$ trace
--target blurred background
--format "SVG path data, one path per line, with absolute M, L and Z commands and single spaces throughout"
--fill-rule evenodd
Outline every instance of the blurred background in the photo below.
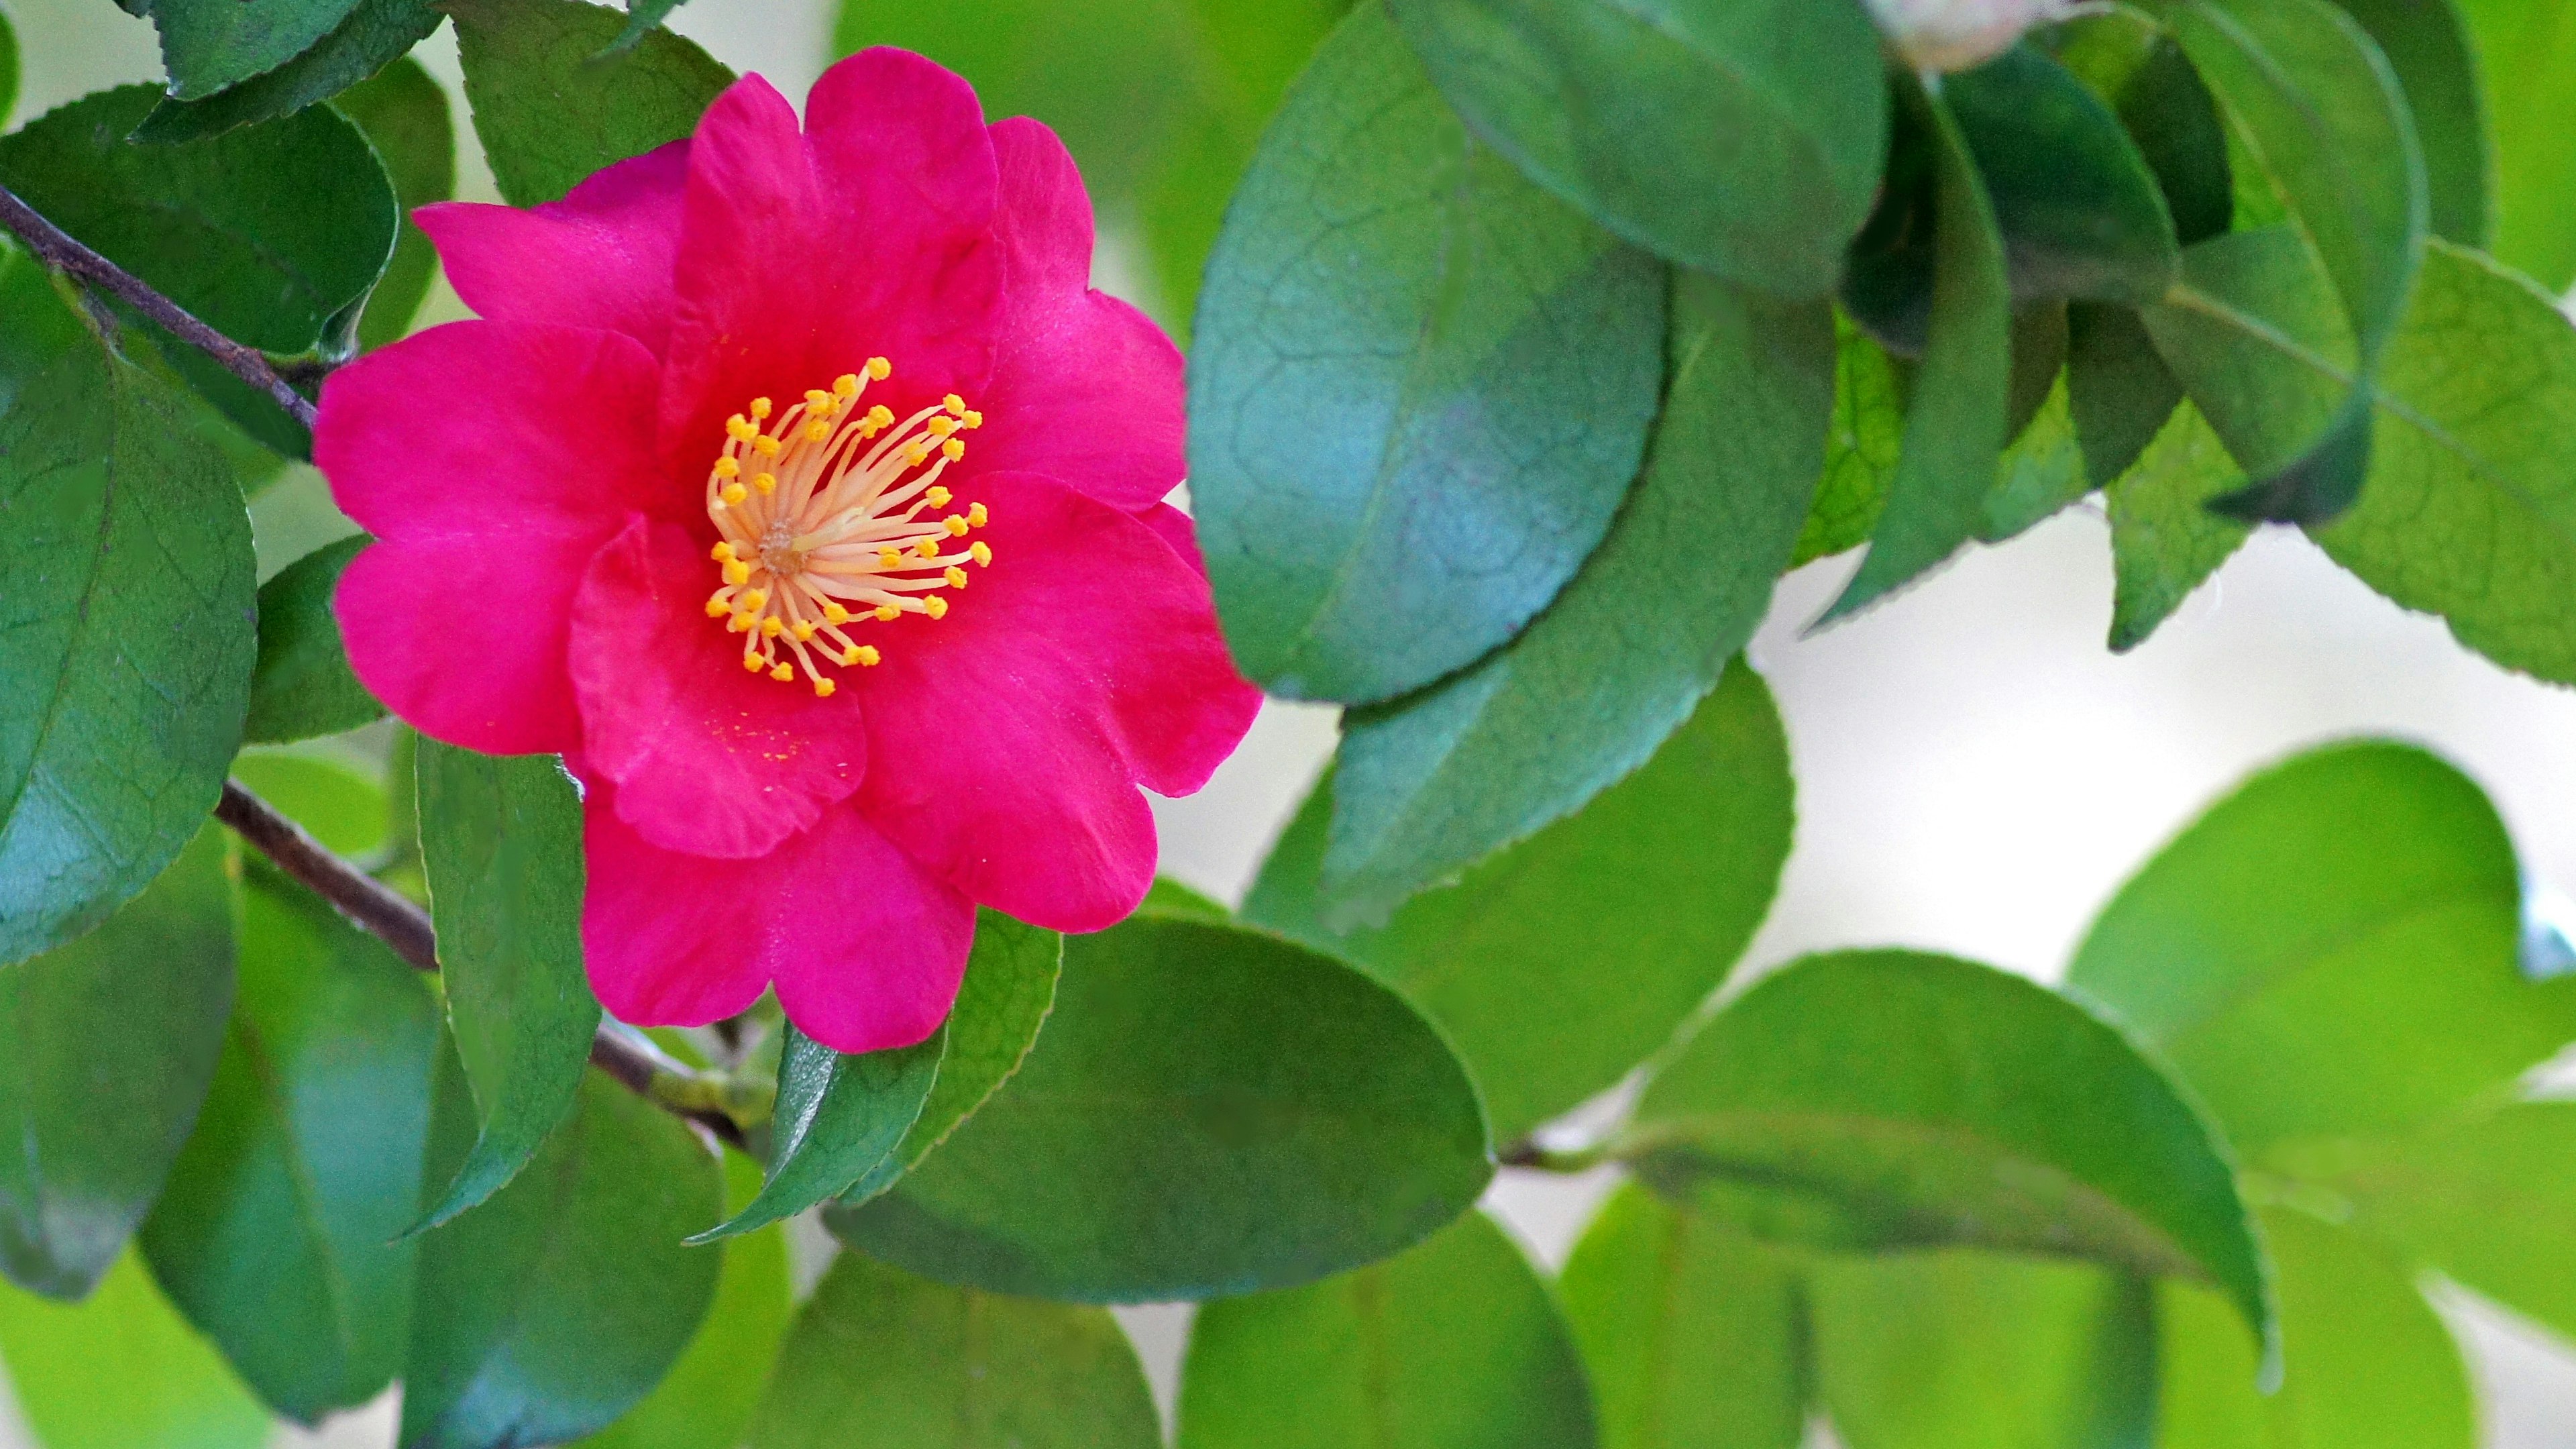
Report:
M 2576 886 L 2576 694 L 2506 673 L 2454 644 L 2439 621 L 2398 611 L 2289 530 L 2260 533 L 2147 644 L 2126 657 L 2106 651 L 2111 579 L 2106 524 L 2087 504 L 1999 548 L 1972 551 L 1940 575 L 1864 616 L 1810 637 L 1804 627 L 1836 594 L 1852 559 L 1822 560 L 1785 580 L 1751 655 L 1773 688 L 1788 727 L 1799 790 L 1799 834 L 1778 899 L 1745 967 L 1760 971 L 1819 947 L 1904 945 L 1944 950 L 2054 981 L 2087 921 L 2128 872 L 2207 801 L 2260 764 L 2315 741 L 2365 732 L 2426 743 L 2477 776 L 2505 813 L 2536 887 Z M 1165 873 L 1232 903 L 1330 752 L 1335 722 L 1330 709 L 1272 704 L 1237 757 L 1196 798 L 1158 803 Z M 2576 1347 L 2489 1306 L 2445 1293 L 2487 1405 L 2486 1442 L 2498 1449 L 2576 1449 Z M 161 76 L 152 28 L 102 0 L 5 0 L 18 25 L 27 76 L 12 124 L 97 88 Z M 671 22 L 725 63 L 799 96 L 832 56 L 839 0 L 693 0 Z M 1559 1265 L 1609 1178 L 1543 1179 L 1508 1173 L 1488 1200 L 1549 1268 Z M 253 509 L 262 577 L 353 527 L 331 508 L 318 476 L 302 468 L 260 495 Z M 1105 216 L 1097 282 L 1177 322 L 1124 217 Z M 497 200 L 467 125 L 451 35 L 442 31 L 418 53 L 449 88 L 459 131 L 460 198 Z M 1167 1410 L 1187 1309 L 1123 1310 Z M 283 1431 L 280 1445 L 389 1445 L 395 1416 L 382 1403 L 308 1433 Z M 465 314 L 442 286 L 422 313 L 424 323 Z M 0 1397 L 0 1449 L 28 1443 Z M 1149 6 L 1152 0 L 1064 0 L 1063 10 Z M 1140 106 L 1169 78 L 1140 72 L 1130 82 Z

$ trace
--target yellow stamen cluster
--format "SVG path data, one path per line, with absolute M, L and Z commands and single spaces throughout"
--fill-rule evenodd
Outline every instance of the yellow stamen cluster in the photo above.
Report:
M 989 566 L 993 550 L 980 539 L 948 552 L 946 546 L 990 522 L 986 505 L 972 502 L 963 513 L 933 514 L 954 500 L 937 479 L 966 449 L 961 433 L 980 427 L 983 418 L 954 393 L 898 422 L 888 407 L 858 405 L 868 385 L 891 376 L 890 362 L 879 356 L 824 389 L 809 390 L 770 425 L 775 404 L 765 396 L 727 420 L 724 450 L 708 471 L 707 510 L 721 537 L 709 552 L 723 583 L 706 601 L 705 613 L 744 637 L 743 669 L 783 682 L 804 674 L 820 697 L 836 693 L 823 665 L 871 667 L 883 660 L 881 649 L 853 638 L 846 628 L 868 618 L 883 624 L 913 613 L 937 621 L 950 611 L 944 591 L 967 588 L 966 564 Z

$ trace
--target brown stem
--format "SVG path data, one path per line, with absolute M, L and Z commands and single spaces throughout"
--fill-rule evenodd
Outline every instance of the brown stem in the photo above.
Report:
M 54 225 L 8 189 L 0 185 L 0 226 L 18 237 L 38 258 L 55 268 L 109 292 L 184 341 L 201 350 L 245 382 L 266 394 L 307 430 L 315 424 L 316 405 L 295 390 L 259 351 L 232 340 L 184 310 L 161 293 Z
M 283 872 L 305 885 L 359 927 L 378 937 L 407 962 L 422 970 L 439 970 L 432 919 L 419 906 L 345 861 L 237 781 L 227 779 L 214 815 L 264 854 Z M 694 1103 L 717 1095 L 695 1077 L 603 1022 L 591 1041 L 589 1060 L 633 1091 L 739 1147 L 744 1142 L 741 1126 L 722 1110 Z

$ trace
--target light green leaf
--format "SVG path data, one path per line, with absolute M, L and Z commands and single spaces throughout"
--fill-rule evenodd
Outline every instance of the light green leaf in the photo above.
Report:
M 336 108 L 362 128 L 384 162 L 396 190 L 404 223 L 383 277 L 372 292 L 358 328 L 359 346 L 371 349 L 404 335 L 428 291 L 437 268 L 436 253 L 425 232 L 409 219 L 417 207 L 452 199 L 456 180 L 454 132 L 445 91 L 415 59 L 403 58 L 337 96 Z M 377 4 L 418 5 L 421 0 L 370 0 L 360 16 Z M 441 17 L 437 11 L 424 11 L 432 24 Z
M 1424 691 L 1345 715 L 1338 769 L 1343 784 L 1323 880 L 1335 922 L 1382 918 L 1401 901 L 1566 816 L 1640 768 L 1697 707 L 1759 623 L 1810 507 L 1831 407 L 1833 348 L 1824 304 L 1769 305 L 1706 279 L 1685 277 L 1676 284 L 1667 402 L 1643 472 L 1609 534 L 1553 603 L 1502 649 Z
M 2154 301 L 2171 282 L 2179 261 L 2174 226 L 2152 171 L 2111 110 L 2062 65 L 2026 42 L 1983 65 L 1945 79 L 1940 95 L 1974 158 L 2002 238 L 2014 301 L 2078 297 L 2133 303 Z
M 20 80 L 20 61 L 17 38 L 5 8 L 0 8 L 0 126 L 5 126 L 16 97 Z
M 1350 968 L 1262 934 L 1187 920 L 1141 916 L 1102 934 L 1070 938 L 1053 1013 L 1019 1073 L 888 1194 L 826 1217 L 837 1236 L 876 1257 L 950 1282 L 1077 1301 L 1155 1301 L 1247 1292 L 1305 1282 L 1391 1253 L 1422 1238 L 1471 1204 L 1491 1176 L 1481 1115 L 1466 1073 L 1428 1024 L 1391 991 Z
M 1603 537 L 1638 467 L 1658 401 L 1665 305 L 1663 269 L 1533 186 L 1499 156 L 1471 142 L 1379 6 L 1356 9 L 1291 92 L 1230 209 L 1201 293 L 1190 379 L 1190 470 L 1195 512 L 1218 607 L 1239 667 L 1276 694 L 1367 703 L 1420 687 L 1504 642 L 1551 600 Z
M 2488 114 L 2467 19 L 2455 0 L 2335 0 L 2374 39 L 2400 82 L 2426 167 L 2429 233 L 2465 247 L 2484 247 L 2493 236 L 2493 159 Z
M 573 0 L 445 0 L 443 7 L 456 22 L 465 87 L 475 127 L 504 200 L 522 208 L 560 199 L 590 173 L 690 134 L 706 107 L 735 76 L 693 43 L 664 31 L 654 31 L 623 55 L 605 55 L 626 23 L 623 13 Z
M 258 647 L 244 739 L 257 743 L 278 743 L 337 733 L 383 718 L 386 710 L 352 673 L 331 602 L 340 576 L 350 560 L 372 540 L 361 534 L 316 550 L 270 579 L 258 592 Z
M 2313 750 L 2253 777 L 2191 825 L 2130 880 L 2096 920 L 2069 969 L 2068 987 L 2114 1012 L 2174 1067 L 2250 1161 L 2284 1138 L 2395 1132 L 2507 1090 L 2517 1075 L 2576 1036 L 2576 978 L 2533 984 L 2517 970 L 2521 890 L 2512 843 L 2476 784 L 2442 761 L 2411 746 L 2365 741 Z
M 1985 498 L 1984 517 L 1978 533 L 1981 542 L 2001 542 L 2028 530 L 2084 497 L 2092 488 L 2075 430 L 2066 373 L 2054 372 L 2041 405 L 2002 454 L 1994 487 Z
M 271 1419 L 215 1352 L 161 1296 L 137 1253 L 122 1255 L 84 1303 L 56 1304 L 0 1284 L 0 1359 L 6 1362 L 17 1409 L 43 1449 L 257 1449 L 271 1438 Z
M 1739 661 L 1716 692 L 1646 765 L 1580 811 L 1476 866 L 1457 885 L 1416 896 L 1382 926 L 1333 931 L 1317 889 L 1327 810 L 1352 777 L 1338 774 L 1323 781 L 1279 841 L 1244 904 L 1245 918 L 1357 963 L 1404 994 L 1440 1027 L 1476 1079 L 1497 1141 L 1509 1141 L 1616 1082 L 1659 1045 L 1723 982 L 1767 910 L 1791 841 L 1793 788 L 1781 725 L 1762 681 Z
M 1566 1317 L 1594 1386 L 1603 1449 L 1794 1449 L 1804 1441 L 1807 1365 L 1804 1300 L 1794 1258 L 1717 1220 L 1683 1210 L 1632 1182 L 1615 1190 L 1574 1249 L 1560 1279 Z
M 2177 407 L 2133 466 L 2106 489 L 2115 574 L 2114 610 L 2108 643 L 2113 651 L 2126 651 L 2144 642 L 2249 536 L 2253 526 L 2213 512 L 2207 504 L 2243 485 L 2244 475 L 2195 406 L 2187 400 Z
M 765 1226 L 847 1191 L 885 1162 L 920 1116 L 940 1071 L 947 1026 L 913 1046 L 860 1054 L 842 1054 L 811 1039 L 788 1022 L 779 1066 L 776 1110 L 765 1187 L 753 1203 L 689 1241 L 697 1245 Z
M 1862 7 L 1847 0 L 1650 0 L 1641 4 L 1531 0 L 1393 0 L 1397 22 L 1443 92 L 1476 131 L 1544 186 L 1629 240 L 1683 264 L 1786 298 L 1820 298 L 1835 286 L 1839 253 L 1867 217 L 1884 160 L 1886 105 L 1877 37 Z
M 718 1164 L 684 1124 L 598 1073 L 585 1078 L 574 1115 L 514 1180 L 486 1203 L 423 1236 L 402 1408 L 402 1449 L 499 1449 L 572 1440 L 612 1424 L 661 1382 L 694 1336 L 712 1301 L 722 1254 L 682 1245 L 682 1237 L 719 1215 L 725 1195 Z M 443 1063 L 425 1184 L 447 1181 L 475 1136 L 475 1113 L 453 1057 Z
M 1762 981 L 1708 1021 L 1650 1081 L 1631 1132 L 1643 1178 L 1661 1190 L 1779 1238 L 1871 1250 L 1956 1244 L 2089 1257 L 2146 1275 L 2198 1277 L 2214 1282 L 2250 1324 L 2269 1322 L 2262 1263 L 2220 1142 L 2177 1088 L 2118 1031 L 2044 988 L 1989 968 L 1927 954 L 1881 950 L 1810 957 Z
M 66 1300 L 87 1294 L 116 1260 L 129 1234 L 150 1207 L 193 1124 L 216 1066 L 234 988 L 235 942 L 224 833 L 209 824 L 146 891 L 90 934 L 48 953 L 0 969 L 0 1109 L 12 1150 L 0 1154 L 0 1273 L 26 1289 Z
M 295 754 L 246 752 L 235 760 L 233 777 L 316 837 L 327 848 L 345 857 L 369 857 L 386 848 L 391 830 L 391 802 L 378 782 L 335 759 Z
M 2494 255 L 2505 264 L 2534 277 L 2546 291 L 2560 292 L 2576 279 L 2576 143 L 2576 91 L 2562 82 L 2576 67 L 2576 12 L 2531 0 L 2459 0 L 2484 86 L 2494 151 Z
M 399 1370 L 410 1317 L 416 1240 L 402 1237 L 418 1199 L 438 1041 L 436 1006 L 419 973 L 299 886 L 254 863 L 243 884 L 240 988 L 206 1105 L 139 1240 L 155 1275 L 183 1313 L 215 1342 L 268 1405 L 303 1424 L 374 1398 Z
M 580 932 L 584 879 L 581 806 L 571 779 L 553 756 L 498 758 L 423 739 L 416 757 L 421 843 L 434 914 L 449 1016 L 480 1125 L 474 1148 L 421 1221 L 433 1226 L 485 1200 L 512 1179 L 573 1109 L 601 1012 L 585 977 Z
M 358 0 L 151 0 L 136 13 L 148 13 L 159 30 L 162 56 L 173 98 L 197 100 L 283 65 L 331 32 L 354 7 Z
M 869 1442 L 915 1449 L 1157 1449 L 1160 1426 L 1141 1366 L 1115 1320 L 1103 1309 L 1009 1297 L 927 1281 L 856 1254 L 844 1253 L 796 1320 L 749 1438 L 751 1449 L 838 1449 L 860 1434 Z
M 222 457 L 187 431 L 164 384 L 85 337 L 24 386 L 0 418 L 0 559 L 0 733 L 0 964 L 68 942 L 151 882 L 195 834 L 214 802 L 241 733 L 255 648 L 253 560 L 247 516 Z
M 1794 567 L 1865 544 L 1883 512 L 1900 454 L 1906 407 L 1894 364 L 1880 343 L 1836 309 L 1837 344 L 1835 397 L 1822 477 L 1789 563 Z
M 400 58 L 431 33 L 445 17 L 427 0 L 335 0 L 346 15 L 326 34 L 286 63 L 199 99 L 163 98 L 134 132 L 133 140 L 149 143 L 187 142 L 290 114 L 349 91 Z M 343 105 L 342 112 L 371 132 L 369 121 Z M 384 155 L 390 169 L 398 164 L 395 155 Z M 405 194 L 405 213 L 414 202 Z M 202 6 L 208 0 L 188 0 Z

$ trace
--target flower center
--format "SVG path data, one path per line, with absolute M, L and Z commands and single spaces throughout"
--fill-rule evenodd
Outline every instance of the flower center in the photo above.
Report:
M 967 563 L 988 566 L 993 554 L 987 542 L 965 538 L 989 519 L 984 503 L 942 515 L 953 495 L 936 480 L 966 449 L 960 433 L 980 426 L 983 418 L 954 394 L 898 423 L 886 406 L 858 407 L 865 388 L 892 372 L 887 358 L 869 358 L 863 373 L 841 375 L 829 390 L 810 390 L 771 425 L 772 400 L 763 396 L 726 422 L 727 441 L 707 480 L 707 510 L 721 537 L 711 551 L 724 583 L 706 602 L 706 614 L 745 636 L 742 667 L 785 683 L 802 673 L 821 697 L 836 692 L 822 665 L 873 667 L 883 659 L 879 647 L 853 637 L 851 630 L 916 614 L 938 621 L 951 607 L 944 592 L 968 587 Z

